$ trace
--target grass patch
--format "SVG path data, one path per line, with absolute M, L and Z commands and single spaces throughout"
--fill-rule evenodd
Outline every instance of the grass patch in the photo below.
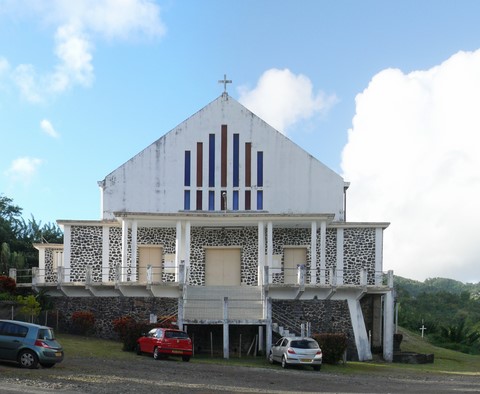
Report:
M 480 376 L 480 356 L 474 356 L 434 346 L 420 336 L 405 329 L 401 329 L 404 338 L 401 347 L 402 351 L 410 351 L 429 354 L 433 352 L 435 359 L 433 364 L 416 364 L 418 365 L 385 362 L 379 358 L 369 362 L 348 362 L 344 364 L 332 365 L 324 364 L 321 371 L 328 373 L 353 374 L 371 374 L 376 373 L 381 374 L 385 373 L 392 374 L 428 374 L 432 373 L 449 374 L 459 374 L 475 376 Z M 134 352 L 127 352 L 122 350 L 122 343 L 118 341 L 106 340 L 90 337 L 62 334 L 58 334 L 58 340 L 63 345 L 67 357 L 72 358 L 124 359 L 133 359 L 137 357 Z M 265 368 L 282 368 L 278 365 L 271 366 L 264 356 L 243 356 L 231 355 L 230 359 L 226 360 L 220 357 L 214 357 L 204 354 L 196 354 L 189 362 L 198 363 L 205 363 L 215 365 L 224 365 Z

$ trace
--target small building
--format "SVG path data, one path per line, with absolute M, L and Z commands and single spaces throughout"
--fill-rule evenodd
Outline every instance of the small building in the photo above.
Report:
M 57 220 L 64 232 L 64 244 L 36 244 L 39 254 L 39 268 L 35 269 L 32 284 L 35 289 L 46 289 L 66 317 L 75 310 L 93 310 L 101 332 L 108 332 L 111 320 L 122 315 L 158 320 L 165 316 L 174 316 L 179 326 L 194 334 L 197 342 L 208 341 L 205 337 L 207 331 L 214 335 L 226 358 L 250 344 L 250 339 L 238 340 L 237 333 L 254 332 L 257 349 L 268 354 L 274 335 L 294 333 L 345 332 L 349 339 L 349 359 L 371 360 L 373 349 L 383 349 L 383 357 L 391 362 L 393 353 L 393 272 L 383 273 L 383 233 L 389 223 L 351 223 L 345 219 L 347 182 L 340 176 L 225 93 L 154 142 L 100 181 L 102 217 L 98 220 Z

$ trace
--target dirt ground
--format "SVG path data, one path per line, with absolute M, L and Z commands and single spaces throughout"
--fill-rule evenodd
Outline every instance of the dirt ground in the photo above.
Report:
M 136 356 L 132 354 L 132 358 L 124 360 L 104 360 L 84 358 L 66 358 L 64 362 L 50 369 L 24 370 L 12 364 L 0 362 L 0 393 L 114 393 L 118 394 L 137 393 L 305 393 L 312 392 L 335 393 L 427 393 L 480 392 L 480 381 L 477 377 L 454 375 L 423 374 L 403 372 L 393 374 L 380 372 L 373 374 L 341 374 L 329 372 L 327 367 L 318 372 L 303 367 L 284 370 L 278 365 L 273 368 L 254 368 L 229 365 L 214 365 L 206 363 L 194 362 L 185 363 L 175 359 L 157 361 L 147 356 Z

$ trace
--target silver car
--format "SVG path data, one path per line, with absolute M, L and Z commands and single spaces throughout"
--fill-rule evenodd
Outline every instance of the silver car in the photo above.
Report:
M 22 368 L 37 368 L 39 363 L 43 368 L 50 368 L 64 359 L 64 352 L 62 347 L 55 339 L 54 334 L 52 329 L 48 327 L 19 321 L 9 320 L 0 320 L 0 359 L 18 362 Z
M 321 369 L 322 361 L 322 352 L 318 344 L 314 339 L 307 337 L 283 337 L 273 345 L 268 358 L 270 363 L 273 364 L 276 362 L 281 363 L 282 367 L 286 368 L 290 365 L 308 365 L 313 367 L 313 369 L 317 371 Z

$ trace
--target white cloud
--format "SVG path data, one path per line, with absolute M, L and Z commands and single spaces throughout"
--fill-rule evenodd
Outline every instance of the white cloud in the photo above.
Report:
M 441 64 L 429 70 L 405 74 L 396 69 L 385 70 L 374 76 L 366 90 L 356 97 L 356 113 L 342 157 L 342 167 L 346 181 L 350 181 L 347 212 L 349 221 L 375 220 L 390 221 L 391 225 L 385 232 L 384 267 L 395 271 L 398 275 L 419 279 L 441 276 L 467 281 L 479 281 L 480 244 L 478 237 L 480 182 L 480 156 L 477 151 L 480 144 L 480 113 L 477 108 L 480 101 L 480 50 L 473 52 L 459 52 Z
M 264 72 L 253 90 L 249 90 L 245 87 L 239 87 L 240 96 L 239 101 L 254 112 L 268 123 L 281 132 L 286 133 L 287 129 L 298 121 L 308 119 L 316 115 L 327 111 L 336 101 L 335 96 L 328 96 L 322 92 L 314 93 L 312 84 L 309 78 L 301 74 L 295 75 L 289 70 L 270 69 Z
M 4 57 L 0 57 L 0 77 L 1 77 L 7 73 L 9 71 L 10 67 L 9 62 Z
M 54 71 L 38 76 L 35 67 L 31 64 L 22 64 L 17 66 L 13 74 L 13 79 L 19 88 L 24 98 L 32 102 L 40 102 L 50 95 L 60 93 L 77 85 L 84 86 L 90 86 L 94 78 L 93 55 L 94 43 L 97 38 L 102 38 L 110 40 L 121 39 L 130 39 L 134 37 L 162 37 L 167 30 L 160 18 L 160 8 L 151 0 L 85 0 L 81 1 L 59 0 L 44 2 L 36 0 L 24 0 L 13 2 L 7 2 L 4 7 L 4 12 L 8 11 L 21 15 L 29 14 L 36 18 L 40 18 L 43 22 L 56 27 L 54 52 L 57 57 L 58 61 Z
M 14 160 L 9 168 L 5 173 L 8 177 L 15 181 L 19 181 L 28 184 L 33 178 L 37 173 L 38 167 L 42 164 L 42 160 L 37 158 L 27 157 L 21 157 Z
M 40 126 L 43 131 L 48 135 L 54 138 L 58 138 L 60 136 L 59 134 L 54 128 L 50 121 L 46 119 L 44 119 L 40 122 Z

